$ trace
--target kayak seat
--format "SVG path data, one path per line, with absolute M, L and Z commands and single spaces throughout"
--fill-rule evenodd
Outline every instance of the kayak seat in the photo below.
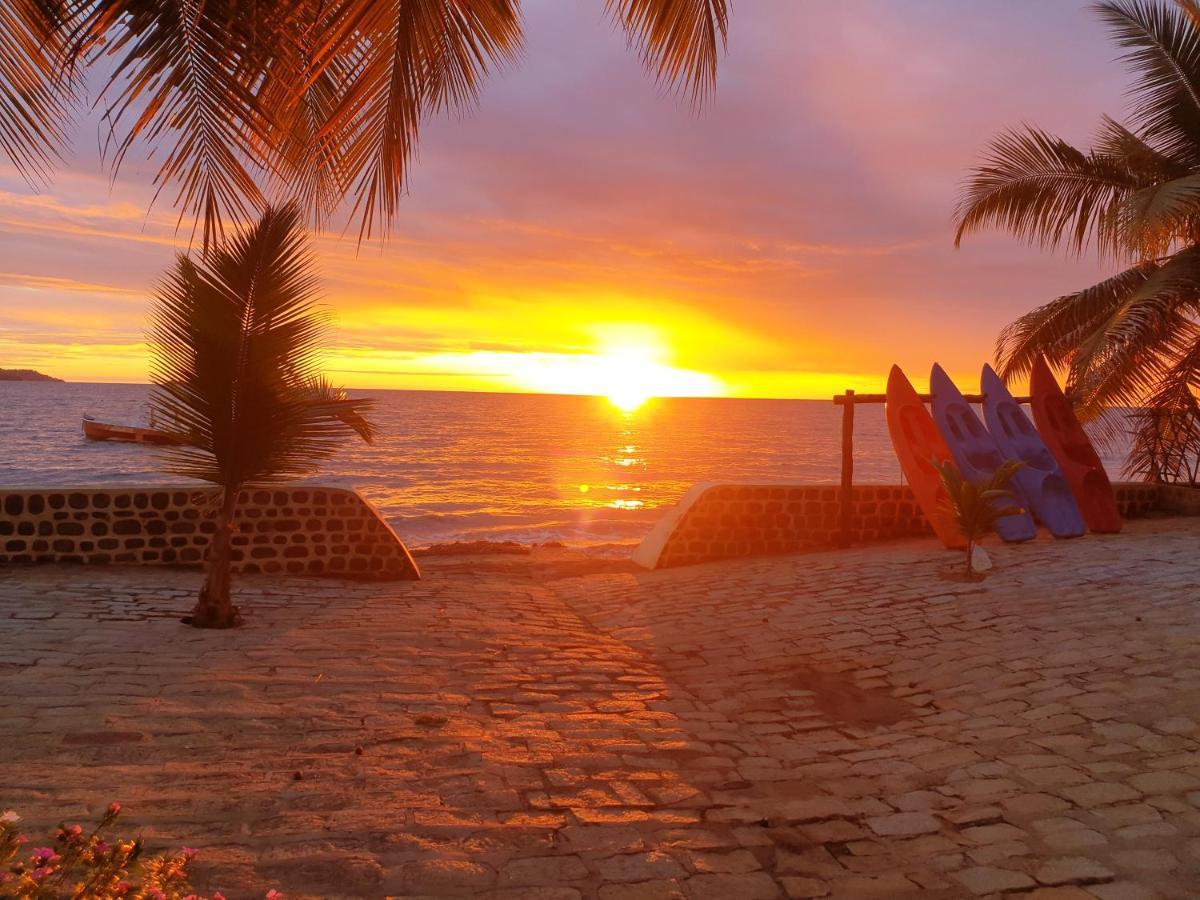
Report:
M 958 425 L 956 417 L 952 415 L 948 412 L 946 418 L 947 423 L 955 439 L 960 441 L 964 438 L 962 432 Z
M 1057 468 L 1057 464 L 1049 452 L 1045 449 L 1039 449 L 1035 452 L 1022 456 L 1022 460 L 1027 467 L 1043 472 L 1054 472 Z
M 1029 420 L 1020 409 L 1013 405 L 1005 404 L 997 410 L 1003 429 L 1008 437 L 1012 438 L 1036 436 L 1036 431 Z
M 974 413 L 969 410 L 965 410 L 963 416 L 966 426 L 972 437 L 978 438 L 983 436 L 985 432 L 983 427 Z
M 985 475 L 989 475 L 997 469 L 1004 462 L 996 451 L 988 449 L 978 449 L 970 451 L 966 454 L 966 459 L 971 466 Z

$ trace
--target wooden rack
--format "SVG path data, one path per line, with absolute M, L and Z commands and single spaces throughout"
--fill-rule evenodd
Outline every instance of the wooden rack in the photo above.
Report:
M 881 404 L 886 402 L 886 394 L 857 394 L 852 390 L 847 390 L 844 394 L 833 396 L 833 404 L 843 406 L 841 466 L 841 488 L 839 502 L 839 546 L 845 547 L 851 543 L 851 518 L 853 483 L 853 457 L 854 411 L 856 404 Z M 968 403 L 980 404 L 985 400 L 985 394 L 968 394 L 963 396 Z M 921 400 L 928 403 L 932 400 L 932 395 L 927 393 L 918 395 Z M 1014 397 L 1018 403 L 1030 403 L 1030 396 Z

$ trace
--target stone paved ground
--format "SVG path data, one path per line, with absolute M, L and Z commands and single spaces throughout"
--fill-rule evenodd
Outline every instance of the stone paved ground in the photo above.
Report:
M 570 565 L 480 558 L 432 561 L 423 582 L 385 585 L 246 577 L 238 585 L 252 624 L 233 633 L 196 632 L 177 623 L 199 579 L 194 571 L 58 568 L 0 570 L 0 808 L 16 807 L 33 827 L 94 813 L 117 798 L 152 845 L 203 847 L 198 887 L 254 897 L 271 885 L 298 896 L 477 896 L 499 900 L 969 897 L 1016 893 L 1042 898 L 1196 897 L 1200 885 L 1200 521 L 1134 522 L 1124 535 L 996 549 L 998 571 L 983 585 L 938 580 L 934 572 L 953 558 L 920 543 L 647 573 L 609 566 L 583 575 Z

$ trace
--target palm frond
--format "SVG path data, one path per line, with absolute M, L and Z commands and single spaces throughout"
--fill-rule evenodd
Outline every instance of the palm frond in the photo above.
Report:
M 1091 359 L 1088 369 L 1072 362 L 1067 386 L 1080 420 L 1090 423 L 1098 421 L 1108 410 L 1139 407 L 1155 388 L 1174 350 L 1182 320 L 1175 318 L 1158 323 L 1134 343 L 1113 345 Z
M 1100 124 L 1094 143 L 1094 152 L 1102 157 L 1117 160 L 1134 176 L 1138 184 L 1145 186 L 1181 177 L 1190 173 L 1192 169 L 1188 159 L 1174 157 L 1151 145 L 1143 137 L 1108 115 L 1102 115 Z
M 156 195 L 169 187 L 174 189 L 173 205 L 202 224 L 204 246 L 221 236 L 225 221 L 246 219 L 265 205 L 258 179 L 269 165 L 272 122 L 258 95 L 269 48 L 259 41 L 260 32 L 270 32 L 270 16 L 287 6 L 222 0 L 195 3 L 184 0 L 112 0 L 88 6 L 74 26 L 71 45 L 74 57 L 94 61 L 100 54 L 117 59 L 98 98 L 110 130 L 111 165 L 116 173 L 130 149 L 141 141 L 151 147 L 165 141 L 169 147 L 155 177 Z
M 474 101 L 482 79 L 497 65 L 513 60 L 523 37 L 515 0 L 345 0 L 313 60 L 313 73 L 325 71 L 337 59 L 343 67 L 338 101 L 317 136 L 342 150 L 340 163 L 346 184 L 353 184 L 355 215 L 360 217 L 360 240 L 370 236 L 377 226 L 386 234 L 405 187 L 408 161 L 415 149 L 423 118 L 445 107 L 463 107 Z
M 98 99 L 109 133 L 103 146 L 115 176 L 134 147 L 159 158 L 155 199 L 165 191 L 183 221 L 190 216 L 206 247 L 223 237 L 226 222 L 252 219 L 270 196 L 299 201 L 314 226 L 324 226 L 338 204 L 352 196 L 361 240 L 388 231 L 398 209 L 422 123 L 438 112 L 469 107 L 486 75 L 517 56 L 521 41 L 520 0 L 281 0 L 272 3 L 235 0 L 0 0 L 0 148 L 29 176 L 45 174 L 63 138 L 61 124 L 70 105 L 70 75 L 89 66 L 103 73 Z M 608 7 L 661 79 L 684 87 L 698 102 L 711 90 L 728 26 L 728 0 L 608 0 Z
M 1132 432 L 1133 438 L 1124 468 L 1124 474 L 1129 478 L 1162 484 L 1182 484 L 1194 487 L 1200 485 L 1200 406 L 1193 396 L 1181 405 L 1167 408 L 1153 407 L 1138 411 L 1134 416 Z
M 680 86 L 697 103 L 701 103 L 715 87 L 719 55 L 726 48 L 729 12 L 727 0 L 607 0 L 609 11 L 624 28 L 647 65 L 662 83 Z
M 1024 241 L 1049 249 L 1065 248 L 1068 252 L 1080 254 L 1093 244 L 1102 253 L 1114 254 L 1119 248 L 1119 215 L 1123 203 L 1142 185 L 1139 178 L 1121 158 L 1083 152 L 1063 140 L 1031 126 L 1006 132 L 994 139 L 982 164 L 974 169 L 964 186 L 956 213 L 956 247 L 966 235 L 987 227 L 1001 227 Z
M 1181 340 L 1185 342 L 1191 331 L 1191 318 L 1200 306 L 1200 247 L 1189 247 L 1173 256 L 1160 266 L 1101 322 L 1095 323 L 1085 338 L 1078 342 L 1071 357 L 1071 384 L 1078 397 L 1081 416 L 1092 419 L 1110 405 L 1138 405 L 1152 391 L 1163 369 L 1163 360 L 1175 355 Z
M 1195 0 L 1173 0 L 1176 6 L 1179 10 L 1187 19 L 1194 29 L 1200 30 L 1200 4 Z
M 338 103 L 340 81 L 332 67 L 318 74 L 306 90 L 293 95 L 294 84 L 285 89 L 275 106 L 282 111 L 278 120 L 279 132 L 272 149 L 276 161 L 271 187 L 273 193 L 295 200 L 305 212 L 307 220 L 320 231 L 349 191 L 341 147 L 322 132 Z
M 1189 174 L 1165 181 L 1161 181 L 1138 190 L 1130 195 L 1122 205 L 1119 217 L 1120 240 L 1130 254 L 1145 260 L 1158 258 L 1191 241 L 1197 233 L 1200 216 L 1200 174 Z
M 1125 337 L 1124 328 L 1135 329 L 1142 318 L 1159 316 L 1170 310 L 1184 311 L 1194 308 L 1200 295 L 1200 245 L 1191 245 L 1166 258 L 1162 263 L 1143 265 L 1146 276 L 1115 308 L 1099 330 L 1118 339 Z M 1089 322 L 1091 330 L 1095 330 L 1095 325 Z
M 155 414 L 177 423 L 190 437 L 190 444 L 166 450 L 169 471 L 231 487 L 308 475 L 352 433 L 370 440 L 374 431 L 364 417 L 371 401 L 348 398 L 321 379 L 315 365 L 326 320 L 316 305 L 314 267 L 297 207 L 268 208 L 257 224 L 216 245 L 202 261 L 182 256 L 157 292 L 150 337 L 154 388 L 150 405 Z
M 1104 0 L 1093 7 L 1125 52 L 1123 58 L 1137 70 L 1140 77 L 1131 90 L 1134 129 L 1149 143 L 1171 156 L 1188 160 L 1191 165 L 1200 164 L 1200 31 L 1184 6 L 1143 0 Z
M 1200 401 L 1196 398 L 1200 387 L 1200 327 L 1192 324 L 1180 332 L 1171 356 L 1161 361 L 1153 391 L 1131 417 L 1132 442 L 1125 466 L 1126 475 L 1156 482 L 1196 484 L 1200 479 Z
M 373 443 L 377 432 L 375 425 L 365 415 L 374 405 L 374 399 L 351 398 L 344 388 L 334 386 L 326 377 L 319 375 L 307 380 L 304 385 L 315 408 L 324 407 L 329 417 L 336 419 L 357 435 L 367 444 Z
M 64 128 L 73 100 L 73 82 L 60 65 L 62 50 L 62 26 L 66 19 L 65 0 L 4 0 L 0 5 L 0 148 L 27 181 L 37 184 L 45 181 L 64 141 Z
M 1000 374 L 1007 380 L 1028 375 L 1038 356 L 1045 356 L 1052 366 L 1060 367 L 1069 361 L 1084 340 L 1111 317 L 1158 268 L 1157 263 L 1143 263 L 1119 273 L 1097 284 L 1072 294 L 1064 295 L 1020 317 L 1002 330 L 997 341 L 996 356 Z
M 1010 459 L 1001 464 L 985 482 L 974 482 L 966 479 L 952 460 L 939 461 L 934 458 L 933 462 L 939 473 L 945 492 L 943 513 L 955 521 L 962 535 L 972 544 L 993 530 L 998 519 L 1023 512 L 1020 507 L 1006 502 L 1014 496 L 1008 486 L 1015 473 L 1024 465 L 1020 460 Z

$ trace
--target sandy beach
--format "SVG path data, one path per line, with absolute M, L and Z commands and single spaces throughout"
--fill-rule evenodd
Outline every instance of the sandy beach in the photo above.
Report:
M 422 582 L 382 584 L 247 576 L 235 585 L 250 624 L 230 633 L 182 627 L 201 575 L 187 570 L 50 566 L 0 569 L 0 614 L 7 640 L 0 652 L 0 806 L 20 811 L 28 831 L 93 816 L 115 799 L 128 809 L 121 823 L 156 847 L 197 846 L 196 888 L 246 898 L 277 887 L 290 898 L 352 896 L 737 900 L 782 897 L 963 897 L 1025 891 L 1042 898 L 1192 897 L 1200 877 L 1200 642 L 1198 520 L 1131 521 L 1122 535 L 992 548 L 998 570 L 982 584 L 938 579 L 951 560 L 929 540 L 653 572 L 549 549 L 526 556 L 425 556 Z

